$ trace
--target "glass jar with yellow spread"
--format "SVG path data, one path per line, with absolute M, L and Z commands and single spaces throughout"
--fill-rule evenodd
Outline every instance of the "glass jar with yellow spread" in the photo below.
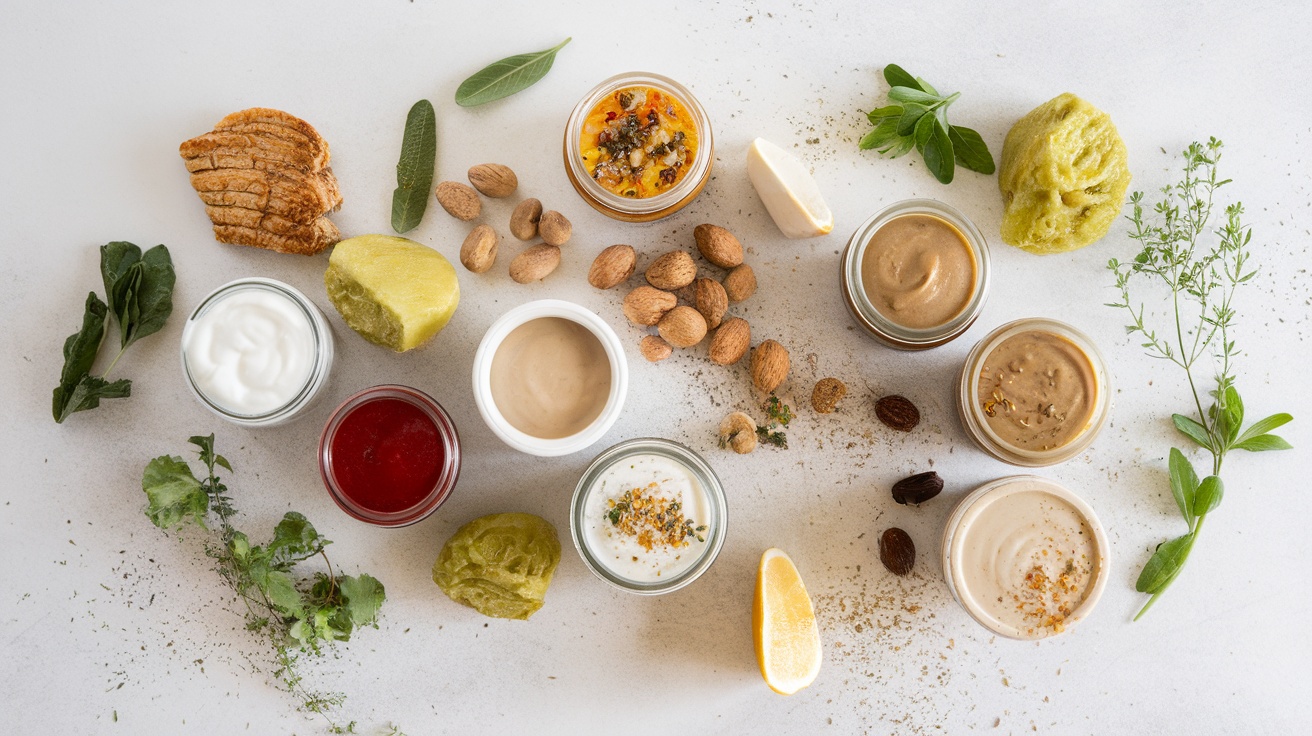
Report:
M 1052 319 L 1028 318 L 1005 324 L 985 336 L 969 353 L 959 377 L 958 406 L 963 429 L 981 449 L 1004 462 L 1027 467 L 1048 466 L 1066 460 L 1089 448 L 1110 414 L 1110 387 L 1107 367 L 1093 340 L 1069 325 Z
M 851 237 L 840 261 L 840 279 L 845 302 L 854 320 L 868 334 L 888 346 L 905 350 L 923 350 L 945 344 L 966 331 L 978 317 L 987 295 L 990 270 L 987 245 L 982 233 L 967 217 L 954 208 L 932 199 L 913 199 L 896 203 L 870 217 Z
M 633 72 L 615 76 L 599 84 L 576 105 L 567 123 L 564 142 L 565 169 L 572 184 L 588 205 L 615 219 L 637 222 L 657 220 L 687 206 L 702 190 L 709 178 L 713 160 L 713 134 L 704 109 L 686 88 L 671 79 L 651 73 Z

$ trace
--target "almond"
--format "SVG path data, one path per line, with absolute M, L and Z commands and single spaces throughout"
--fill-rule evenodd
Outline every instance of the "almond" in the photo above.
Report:
M 691 347 L 697 344 L 704 338 L 708 331 L 705 319 L 696 309 L 688 306 L 677 306 L 662 317 L 657 326 L 660 336 L 673 346 L 684 348 Z
M 618 244 L 606 248 L 598 254 L 591 267 L 588 274 L 588 282 L 597 289 L 609 289 L 626 281 L 634 272 L 636 265 L 636 253 L 634 248 L 628 245 Z
M 638 287 L 629 293 L 625 298 L 622 305 L 622 309 L 626 317 L 637 326 L 655 326 L 663 316 L 677 305 L 677 297 L 673 294 L 644 285 Z
M 443 181 L 436 186 L 436 197 L 440 205 L 451 215 L 462 221 L 468 221 L 473 219 L 481 213 L 481 201 L 474 189 L 464 184 L 452 181 Z
M 709 349 L 709 359 L 713 362 L 720 365 L 731 365 L 737 363 L 747 352 L 750 346 L 751 334 L 749 324 L 743 319 L 734 317 L 723 322 L 716 331 L 710 342 Z
M 752 350 L 750 371 L 754 385 L 762 392 L 768 394 L 774 392 L 787 376 L 790 368 L 789 354 L 786 348 L 776 341 L 767 339 Z
M 641 354 L 650 362 L 659 362 L 664 360 L 671 356 L 672 352 L 672 346 L 662 338 L 654 335 L 648 335 L 641 340 L 639 346 Z
M 539 221 L 543 211 L 541 202 L 535 198 L 529 198 L 520 202 L 513 210 L 510 221 L 510 232 L 519 240 L 527 241 L 537 236 L 539 227 Z
M 491 226 L 484 224 L 480 224 L 473 229 L 466 238 L 460 250 L 460 261 L 470 271 L 476 273 L 483 273 L 489 270 L 494 264 L 497 253 L 498 243 L 498 236 Z
M 705 319 L 708 327 L 713 329 L 719 326 L 727 310 L 728 300 L 725 290 L 717 281 L 707 278 L 699 278 L 694 283 L 694 300 L 695 306 Z
M 723 284 L 727 297 L 730 301 L 736 303 L 746 300 L 754 294 L 757 288 L 757 281 L 753 269 L 749 264 L 743 263 L 734 268 L 726 275 Z
M 543 279 L 555 270 L 560 265 L 561 253 L 559 248 L 553 245 L 539 243 L 529 248 L 515 257 L 510 264 L 509 271 L 511 277 L 515 282 L 523 284 L 529 283 Z
M 553 210 L 543 212 L 538 223 L 538 231 L 543 240 L 548 244 L 558 246 L 565 244 L 570 239 L 572 232 L 572 224 L 560 213 Z
M 516 190 L 518 183 L 516 175 L 509 167 L 499 164 L 481 164 L 470 168 L 467 175 L 470 182 L 477 190 L 486 196 L 494 198 L 503 198 L 509 196 Z
M 845 396 L 847 389 L 846 385 L 838 378 L 828 377 L 818 381 L 813 390 L 812 399 L 812 405 L 815 411 L 822 414 L 832 413 L 836 407 L 837 403 Z
M 681 251 L 672 251 L 659 256 L 646 270 L 646 279 L 654 287 L 664 290 L 674 290 L 690 285 L 696 277 L 696 264 L 688 253 Z
M 694 235 L 697 246 L 703 257 L 715 265 L 724 268 L 733 268 L 743 263 L 743 247 L 737 238 L 724 228 L 710 224 L 701 224 L 694 229 Z

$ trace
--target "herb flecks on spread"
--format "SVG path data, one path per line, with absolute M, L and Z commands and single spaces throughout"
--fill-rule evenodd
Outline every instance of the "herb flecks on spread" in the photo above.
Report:
M 354 722 L 339 725 L 331 715 L 344 699 L 343 694 L 312 691 L 305 685 L 298 669 L 301 654 L 319 655 L 324 645 L 348 640 L 357 627 L 376 624 L 378 612 L 385 598 L 384 585 L 368 574 L 349 576 L 335 572 L 323 549 L 331 542 L 320 534 L 302 514 L 288 511 L 274 529 L 273 538 L 265 545 L 253 545 L 248 536 L 231 525 L 236 512 L 226 486 L 216 474 L 216 466 L 232 472 L 228 459 L 214 452 L 214 435 L 190 437 L 189 442 L 197 447 L 207 475 L 198 480 L 183 457 L 161 456 L 150 461 L 143 472 L 142 487 L 148 499 L 146 514 L 155 525 L 166 530 L 191 523 L 218 537 L 207 542 L 206 553 L 216 561 L 219 574 L 245 605 L 248 630 L 266 633 L 275 651 L 276 674 L 287 690 L 304 699 L 302 709 L 322 715 L 335 733 L 354 732 Z M 322 557 L 327 570 L 307 578 L 294 572 L 296 564 L 317 557 Z
M 1074 558 L 1068 558 L 1058 573 L 1050 574 L 1043 565 L 1037 563 L 1026 573 L 1023 584 L 1013 595 L 1014 608 L 1032 625 L 1026 632 L 1033 635 L 1035 627 L 1049 630 L 1054 633 L 1063 633 L 1067 618 L 1084 601 L 1089 573 L 1088 568 L 1079 566 Z M 1058 551 L 1058 563 L 1062 559 Z
M 677 549 L 688 546 L 690 537 L 705 543 L 706 525 L 697 525 L 695 521 L 684 516 L 681 503 L 676 500 L 660 495 L 661 486 L 654 482 L 643 488 L 635 488 L 624 491 L 619 498 L 609 500 L 607 518 L 620 534 L 633 538 L 640 547 L 649 552 L 659 548 Z
M 584 121 L 580 147 L 585 168 L 594 180 L 616 195 L 632 198 L 646 198 L 668 191 L 685 176 L 697 152 L 698 138 L 693 118 L 682 102 L 662 91 L 648 87 L 628 87 L 614 92 L 595 106 Z
M 1189 459 L 1177 448 L 1170 449 L 1168 465 L 1171 489 L 1189 532 L 1159 545 L 1136 581 L 1136 590 L 1151 596 L 1135 619 L 1145 614 L 1182 571 L 1207 515 L 1221 504 L 1224 489 L 1219 475 L 1226 452 L 1236 448 L 1252 452 L 1290 449 L 1290 444 L 1270 431 L 1293 420 L 1288 413 L 1273 414 L 1242 430 L 1245 407 L 1235 386 L 1234 360 L 1239 353 L 1231 331 L 1237 316 L 1232 302 L 1238 286 L 1253 279 L 1258 271 L 1249 264 L 1251 231 L 1242 224 L 1243 205 L 1236 202 L 1225 207 L 1225 222 L 1216 230 L 1209 227 L 1216 189 L 1230 182 L 1216 177 L 1223 143 L 1213 138 L 1206 144 L 1194 142 L 1185 152 L 1184 180 L 1163 190 L 1164 198 L 1151 208 L 1157 216 L 1145 215 L 1142 192 L 1132 194 L 1132 237 L 1143 247 L 1128 264 L 1111 258 L 1107 266 L 1115 275 L 1121 301 L 1108 305 L 1129 311 L 1128 333 L 1138 334 L 1148 355 L 1166 360 L 1184 369 L 1197 415 L 1172 414 L 1176 430 L 1213 456 L 1211 474 L 1200 481 Z M 1163 282 L 1170 292 L 1174 322 L 1161 337 L 1146 321 L 1143 303 L 1131 300 L 1130 283 Z M 1207 393 L 1213 400 L 1205 410 L 1192 369 L 1205 358 L 1201 371 L 1214 364 L 1216 387 Z M 1211 232 L 1218 238 L 1209 248 L 1200 242 Z

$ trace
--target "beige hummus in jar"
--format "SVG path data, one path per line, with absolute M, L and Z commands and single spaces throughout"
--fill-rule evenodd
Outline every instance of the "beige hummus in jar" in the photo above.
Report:
M 974 294 L 977 278 L 977 267 L 974 255 L 964 236 L 952 225 L 939 217 L 923 214 L 909 214 L 893 218 L 879 228 L 866 245 L 861 264 L 862 289 L 877 312 L 889 321 L 910 329 L 928 329 L 948 323 L 966 308 Z
M 1001 442 L 1016 448 L 1029 451 L 1045 451 L 1064 446 L 1079 437 L 1091 425 L 1098 399 L 1096 371 L 1090 357 L 1078 346 L 1062 336 L 1042 330 L 1029 330 L 1012 336 L 998 344 L 985 358 L 979 373 L 978 400 L 988 426 Z

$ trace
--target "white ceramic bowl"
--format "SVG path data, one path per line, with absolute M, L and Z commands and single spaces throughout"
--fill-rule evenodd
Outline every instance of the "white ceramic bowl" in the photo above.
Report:
M 549 299 L 530 302 L 511 309 L 490 326 L 479 345 L 473 364 L 473 392 L 480 414 L 490 429 L 509 446 L 524 453 L 540 456 L 561 456 L 580 451 L 600 440 L 620 416 L 627 393 L 628 368 L 622 344 L 615 332 L 596 314 L 572 302 Z M 530 435 L 512 426 L 497 407 L 491 388 L 491 366 L 498 347 L 514 328 L 533 320 L 551 317 L 562 318 L 584 326 L 600 341 L 610 362 L 611 384 L 608 399 L 600 415 L 582 431 L 564 438 L 544 439 Z

